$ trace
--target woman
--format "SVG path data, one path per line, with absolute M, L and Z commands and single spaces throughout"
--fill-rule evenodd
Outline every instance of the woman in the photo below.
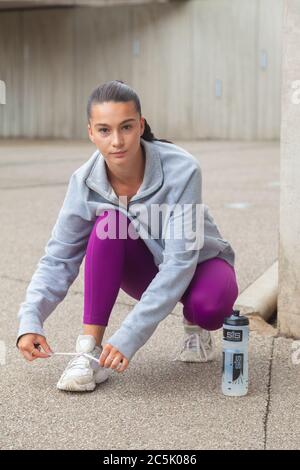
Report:
M 185 337 L 179 359 L 183 361 L 202 362 L 215 358 L 213 339 L 210 332 L 221 327 L 225 316 L 230 315 L 238 290 L 234 268 L 234 253 L 229 243 L 223 239 L 201 196 L 201 170 L 195 157 L 171 142 L 155 138 L 141 112 L 140 100 L 134 90 L 121 81 L 113 80 L 93 90 L 88 102 L 88 133 L 97 150 L 88 161 L 72 174 L 65 199 L 43 256 L 27 290 L 26 299 L 20 306 L 17 345 L 26 360 L 49 357 L 52 351 L 46 340 L 42 324 L 63 298 L 78 274 L 82 260 L 85 255 L 83 333 L 77 337 L 76 350 L 79 355 L 70 361 L 56 386 L 60 389 L 74 391 L 95 390 L 96 384 L 108 379 L 108 368 L 123 373 L 136 351 L 148 340 L 158 325 L 174 308 L 179 300 L 183 305 Z M 102 347 L 102 339 L 120 287 L 128 294 L 139 301 L 118 329 Z M 203 224 L 194 231 L 187 229 L 200 220 Z M 98 359 L 98 363 L 81 354 L 86 353 Z M 191 233 L 195 234 L 196 241 L 191 243 Z M 167 209 L 167 216 L 161 208 Z

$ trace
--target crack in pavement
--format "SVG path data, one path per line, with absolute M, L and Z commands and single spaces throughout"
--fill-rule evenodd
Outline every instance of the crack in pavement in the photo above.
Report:
M 272 339 L 271 348 L 271 353 L 268 372 L 269 380 L 268 378 L 267 393 L 267 401 L 266 408 L 263 420 L 264 432 L 264 450 L 268 449 L 267 448 L 267 440 L 268 422 L 268 418 L 270 413 L 271 393 L 272 368 L 273 362 L 273 357 L 275 341 L 275 340 L 274 336 Z

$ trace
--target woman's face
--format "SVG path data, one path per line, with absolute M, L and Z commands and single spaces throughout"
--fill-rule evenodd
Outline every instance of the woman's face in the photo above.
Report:
M 140 149 L 140 138 L 144 131 L 144 118 L 139 116 L 133 101 L 125 102 L 114 102 L 110 101 L 99 104 L 92 105 L 91 116 L 88 127 L 89 137 L 106 160 L 114 164 L 120 164 L 136 157 L 137 153 Z M 125 151 L 125 154 L 113 155 L 117 152 Z

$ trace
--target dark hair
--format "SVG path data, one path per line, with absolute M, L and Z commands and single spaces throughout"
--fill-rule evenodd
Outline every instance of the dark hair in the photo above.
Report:
M 136 92 L 130 87 L 122 81 L 118 80 L 113 80 L 105 83 L 97 87 L 91 94 L 88 99 L 87 108 L 87 114 L 88 120 L 90 120 L 92 107 L 94 104 L 112 101 L 115 102 L 123 102 L 134 101 L 136 109 L 140 116 L 142 116 L 141 111 L 141 107 L 140 100 Z M 149 141 L 154 141 L 154 140 L 173 144 L 174 143 L 164 139 L 157 139 L 153 134 L 149 125 L 145 118 L 145 127 L 143 135 L 141 136 L 144 140 Z

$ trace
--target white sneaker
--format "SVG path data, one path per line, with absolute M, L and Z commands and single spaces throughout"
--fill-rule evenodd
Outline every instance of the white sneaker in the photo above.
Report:
M 214 360 L 216 357 L 215 343 L 212 335 L 209 331 L 204 329 L 197 325 L 189 325 L 184 322 L 185 336 L 182 349 L 178 356 L 175 360 L 186 362 L 206 362 Z
M 57 384 L 57 388 L 61 390 L 81 392 L 84 391 L 92 391 L 95 389 L 96 385 L 107 380 L 109 373 L 106 368 L 102 367 L 93 360 L 83 355 L 78 355 L 68 363 L 68 364 Z M 86 353 L 98 359 L 100 356 L 102 351 L 102 347 L 96 346 L 96 339 L 91 335 L 79 335 L 76 342 L 76 353 Z

